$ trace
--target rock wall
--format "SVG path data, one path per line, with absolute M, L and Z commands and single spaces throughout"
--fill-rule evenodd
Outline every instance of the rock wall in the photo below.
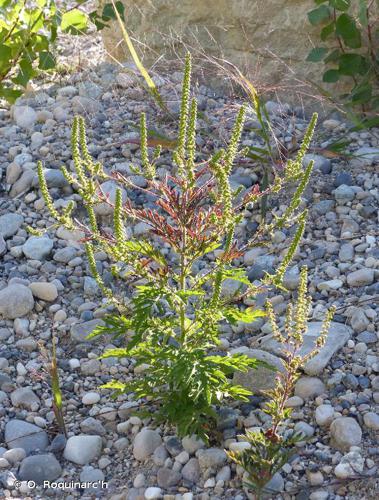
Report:
M 127 28 L 137 41 L 136 46 L 143 55 L 144 62 L 149 64 L 163 55 L 168 59 L 177 51 L 182 49 L 184 43 L 193 48 L 195 55 L 201 48 L 204 53 L 227 59 L 245 71 L 248 70 L 250 77 L 257 83 L 266 86 L 282 86 L 294 90 L 294 81 L 309 78 L 319 81 L 323 69 L 312 63 L 304 62 L 312 44 L 312 40 L 317 41 L 317 30 L 311 27 L 307 19 L 307 13 L 315 5 L 312 0 L 122 0 L 125 6 Z M 104 30 L 103 35 L 107 51 L 114 57 L 123 60 L 128 57 L 127 50 L 121 41 L 122 37 L 119 28 L 114 24 L 111 29 Z

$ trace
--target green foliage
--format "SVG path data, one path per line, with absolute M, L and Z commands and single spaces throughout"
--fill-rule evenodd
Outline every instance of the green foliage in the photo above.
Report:
M 264 493 L 268 494 L 272 493 L 267 485 L 272 478 L 290 459 L 294 455 L 296 448 L 296 444 L 304 438 L 302 434 L 293 432 L 277 441 L 268 437 L 264 431 L 247 431 L 244 437 L 251 446 L 242 452 L 227 452 L 230 459 L 243 468 L 249 478 L 244 483 L 245 487 L 254 492 L 258 500 L 262 498 Z
M 176 425 L 179 435 L 195 433 L 207 439 L 215 406 L 227 398 L 245 400 L 250 393 L 243 388 L 232 384 L 232 376 L 235 371 L 245 371 L 263 363 L 239 354 L 221 356 L 215 353 L 220 342 L 220 323 L 252 322 L 265 312 L 245 307 L 238 297 L 255 295 L 259 288 L 250 282 L 245 268 L 234 267 L 233 261 L 242 256 L 247 249 L 261 244 L 261 238 L 279 227 L 290 226 L 299 223 L 299 228 L 284 263 L 275 276 L 267 277 L 266 286 L 281 285 L 283 271 L 290 261 L 299 242 L 304 228 L 305 213 L 298 210 L 300 199 L 308 181 L 312 165 L 303 171 L 300 166 L 315 126 L 316 116 L 312 120 L 296 159 L 292 161 L 265 191 L 274 194 L 289 184 L 296 183 L 297 188 L 284 217 L 274 218 L 270 223 L 262 223 L 257 235 L 242 248 L 234 238 L 235 227 L 242 220 L 241 213 L 244 207 L 256 203 L 264 195 L 257 185 L 246 192 L 242 200 L 233 193 L 229 181 L 236 159 L 241 155 L 239 144 L 244 125 L 245 107 L 240 108 L 226 149 L 215 152 L 207 162 L 196 151 L 196 99 L 191 99 L 190 78 L 191 60 L 189 54 L 186 59 L 178 143 L 172 157 L 178 171 L 162 180 L 157 180 L 155 165 L 161 151 L 156 151 L 150 159 L 146 138 L 146 121 L 144 115 L 141 120 L 141 172 L 148 180 L 146 190 L 155 202 L 153 207 L 134 207 L 130 200 L 123 202 L 120 188 L 116 192 L 114 201 L 110 201 L 99 185 L 106 179 L 127 190 L 138 189 L 131 180 L 117 173 L 109 174 L 102 165 L 91 158 L 87 148 L 83 118 L 76 117 L 73 124 L 72 142 L 74 173 L 62 168 L 66 178 L 80 196 L 87 213 L 87 219 L 80 222 L 67 211 L 59 212 L 49 194 L 43 174 L 43 166 L 39 164 L 40 187 L 47 207 L 57 223 L 71 229 L 77 227 L 84 232 L 90 271 L 113 306 L 115 311 L 89 337 L 106 334 L 114 337 L 120 347 L 106 351 L 103 356 L 133 359 L 135 372 L 133 377 L 110 382 L 105 387 L 114 391 L 116 395 L 123 393 L 131 394 L 156 421 Z M 103 250 L 114 263 L 112 273 L 120 286 L 106 286 L 96 268 L 95 249 Z M 96 205 L 102 203 L 112 206 L 114 231 L 103 228 L 101 219 L 96 216 Z M 143 221 L 151 229 L 145 238 L 126 238 L 125 225 Z M 226 280 L 234 280 L 242 286 L 232 297 L 224 294 Z M 201 274 L 196 272 L 194 265 L 200 259 L 209 263 Z M 124 297 L 125 284 L 133 290 L 131 298 Z M 204 259 L 209 253 L 218 250 L 216 258 Z M 171 250 L 171 254 L 164 255 L 162 245 Z
M 323 62 L 326 67 L 323 76 L 324 83 L 335 83 L 349 78 L 351 82 L 351 88 L 349 92 L 342 96 L 343 101 L 349 108 L 360 107 L 362 111 L 377 110 L 379 106 L 378 80 L 379 76 L 379 31 L 377 27 L 379 6 L 377 2 L 366 0 L 314 0 L 318 7 L 308 13 L 309 22 L 313 25 L 320 27 L 320 38 L 324 45 L 312 49 L 309 54 L 307 60 L 316 63 Z
M 272 140 L 275 136 L 272 130 L 270 118 L 265 105 L 252 83 L 237 69 L 237 73 L 236 80 L 245 91 L 256 115 L 259 126 L 253 128 L 254 133 L 262 139 L 263 143 L 263 147 L 250 146 L 247 153 L 248 157 L 258 162 L 262 167 L 263 172 L 262 179 L 262 191 L 266 190 L 269 184 L 269 169 L 274 170 L 279 155 L 275 154 L 279 152 L 273 149 L 271 144 Z M 264 219 L 267 211 L 268 195 L 263 194 L 261 201 L 261 214 Z
M 89 14 L 82 7 L 88 1 L 78 0 L 68 7 L 65 2 L 57 2 L 53 0 L 34 0 L 28 1 L 0 0 L 0 97 L 12 102 L 22 95 L 27 87 L 28 83 L 42 72 L 55 70 L 57 65 L 55 50 L 55 43 L 60 32 L 75 35 L 86 34 L 90 23 L 94 23 L 98 29 L 104 28 L 111 17 L 115 17 L 114 8 L 111 4 L 105 5 L 102 14 L 95 11 Z M 123 13 L 123 7 L 121 2 L 116 2 L 116 8 Z
M 283 331 L 279 327 L 276 320 L 272 304 L 267 301 L 266 310 L 271 323 L 274 336 L 282 346 L 284 357 L 284 371 L 277 374 L 275 389 L 264 392 L 268 399 L 264 410 L 271 418 L 270 427 L 266 430 L 249 431 L 243 437 L 251 446 L 240 452 L 227 452 L 230 458 L 244 469 L 248 478 L 245 485 L 248 489 L 253 490 L 258 500 L 262 499 L 262 494 L 268 492 L 266 486 L 272 478 L 288 461 L 295 452 L 297 443 L 306 439 L 303 434 L 286 428 L 286 422 L 290 417 L 293 410 L 285 405 L 293 392 L 294 386 L 300 374 L 300 370 L 308 360 L 315 356 L 324 344 L 335 309 L 331 308 L 327 313 L 319 336 L 313 349 L 306 355 L 300 356 L 300 351 L 303 345 L 303 337 L 307 330 L 308 315 L 311 303 L 311 298 L 307 292 L 307 269 L 303 267 L 301 273 L 296 303 L 288 306 Z
M 244 355 L 222 356 L 208 356 L 205 347 L 177 346 L 168 343 L 160 342 L 158 337 L 154 349 L 141 342 L 135 348 L 124 350 L 111 350 L 106 353 L 105 357 L 113 356 L 120 357 L 130 356 L 138 360 L 136 367 L 145 364 L 149 366 L 141 378 L 133 380 L 116 388 L 116 393 L 132 392 L 137 400 L 153 396 L 158 405 L 158 411 L 153 415 L 157 423 L 168 423 L 176 425 L 178 434 L 183 436 L 195 433 L 201 437 L 207 440 L 207 423 L 217 417 L 212 405 L 219 404 L 227 398 L 239 399 L 247 402 L 250 392 L 242 387 L 233 385 L 229 377 L 236 371 L 246 371 L 257 366 L 258 362 L 250 359 Z M 106 384 L 102 388 L 115 389 L 113 382 Z M 150 416 L 148 412 L 144 415 Z

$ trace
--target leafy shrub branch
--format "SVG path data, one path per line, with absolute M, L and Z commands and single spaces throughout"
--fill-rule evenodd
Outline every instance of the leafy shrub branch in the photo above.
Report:
M 29 81 L 37 77 L 41 72 L 52 71 L 56 68 L 57 62 L 54 48 L 59 33 L 67 33 L 73 35 L 85 34 L 92 23 L 99 30 L 105 28 L 110 19 L 116 18 L 116 12 L 123 17 L 124 9 L 122 2 L 105 4 L 103 9 L 100 13 L 96 10 L 89 13 L 83 8 L 88 0 L 77 0 L 68 6 L 66 1 L 59 2 L 59 8 L 55 0 L 0 0 L 0 97 L 12 102 L 24 93 Z
M 351 88 L 343 97 L 345 103 L 351 106 L 361 106 L 363 111 L 370 109 L 378 110 L 379 104 L 379 38 L 378 23 L 379 5 L 377 0 L 314 0 L 317 7 L 308 13 L 309 22 L 313 25 L 320 26 L 320 37 L 322 45 L 312 49 L 308 56 L 308 61 L 315 62 L 323 62 L 326 67 L 322 80 L 327 83 L 335 83 L 341 80 L 351 81 Z
M 156 421 L 175 425 L 180 436 L 195 433 L 207 440 L 217 404 L 228 398 L 246 400 L 251 392 L 232 383 L 232 373 L 256 367 L 259 362 L 242 354 L 221 355 L 215 351 L 220 343 L 220 323 L 251 322 L 266 313 L 243 305 L 241 298 L 256 295 L 264 286 L 281 285 L 285 267 L 291 261 L 304 229 L 306 212 L 300 209 L 301 197 L 311 172 L 312 164 L 303 171 L 302 160 L 311 140 L 317 117 L 313 117 L 296 158 L 287 162 L 286 167 L 263 192 L 257 185 L 243 193 L 233 191 L 228 179 L 241 152 L 239 146 L 245 118 L 245 107 L 240 106 L 227 148 L 215 152 L 205 161 L 196 149 L 197 101 L 191 94 L 191 59 L 188 53 L 185 66 L 177 147 L 173 155 L 171 174 L 157 176 L 156 164 L 161 152 L 160 147 L 152 152 L 147 146 L 146 117 L 142 115 L 140 123 L 140 158 L 135 158 L 134 171 L 147 179 L 147 188 L 133 185 L 133 178 L 109 170 L 90 156 L 87 145 L 84 118 L 75 117 L 72 131 L 73 172 L 63 167 L 63 174 L 79 195 L 87 212 L 87 219 L 77 220 L 73 201 L 61 212 L 56 208 L 48 190 L 41 162 L 38 167 L 41 190 L 47 207 L 59 225 L 83 231 L 90 269 L 104 294 L 113 306 L 113 312 L 104 318 L 106 324 L 97 328 L 90 337 L 105 334 L 113 336 L 116 347 L 104 352 L 103 357 L 129 358 L 135 370 L 133 375 L 109 383 L 103 386 L 116 394 L 131 394 Z M 250 283 L 244 268 L 234 266 L 233 262 L 251 248 L 262 244 L 271 232 L 280 227 L 289 227 L 295 224 L 299 225 L 283 263 L 274 276 L 267 275 L 261 284 Z M 240 244 L 235 237 L 236 226 L 242 221 L 244 207 L 251 207 L 267 193 L 276 194 L 290 184 L 298 186 L 284 214 L 264 222 L 246 244 Z M 99 248 L 113 261 L 114 284 L 106 286 L 96 268 L 95 252 Z M 127 195 L 133 190 L 143 190 L 153 202 L 151 206 L 135 206 Z M 96 214 L 99 203 L 111 207 L 113 214 L 113 232 Z M 130 237 L 126 227 L 142 221 L 150 229 L 145 237 Z M 113 196 L 103 191 L 104 180 L 119 186 Z M 231 281 L 238 284 L 233 294 L 227 287 Z M 204 268 L 199 272 L 197 264 L 201 259 Z

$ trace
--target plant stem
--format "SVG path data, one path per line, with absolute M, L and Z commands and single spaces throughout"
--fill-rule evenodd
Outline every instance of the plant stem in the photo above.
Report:
M 369 52 L 372 62 L 372 64 L 373 70 L 378 77 L 378 65 L 375 52 L 373 39 L 372 34 L 372 26 L 370 23 L 370 10 L 371 4 L 367 7 L 366 11 L 367 15 L 367 33 L 369 45 Z
M 186 274 L 187 262 L 186 255 L 187 233 L 186 228 L 184 223 L 182 230 L 182 245 L 180 259 L 180 280 L 179 285 L 181 291 L 185 291 L 186 287 Z M 180 308 L 180 319 L 181 341 L 182 345 L 185 341 L 185 334 L 186 336 L 185 327 L 185 319 L 186 307 L 184 303 L 181 303 Z M 184 297 L 182 300 L 184 301 Z
M 224 265 L 221 265 L 215 279 L 214 290 L 212 298 L 209 304 L 215 308 L 216 308 L 220 297 L 222 281 Z M 225 246 L 224 253 L 228 253 L 231 247 L 234 235 L 234 231 L 235 227 L 233 223 L 228 231 Z

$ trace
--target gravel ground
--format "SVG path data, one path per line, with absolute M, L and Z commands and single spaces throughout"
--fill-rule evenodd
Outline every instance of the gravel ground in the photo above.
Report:
M 91 154 L 110 169 L 133 175 L 129 161 L 139 156 L 138 144 L 128 142 L 135 137 L 140 112 L 146 111 L 149 123 L 173 138 L 176 127 L 147 99 L 136 74 L 104 61 L 99 38 L 82 42 L 81 51 L 91 64 L 81 64 L 71 75 L 54 82 L 41 82 L 35 93 L 19 100 L 14 108 L 0 110 L 0 165 L 2 196 L 0 200 L 0 418 L 0 492 L 7 498 L 79 498 L 192 500 L 245 499 L 241 473 L 227 458 L 224 449 L 236 447 L 245 429 L 268 426 L 258 389 L 272 382 L 273 375 L 259 369 L 241 382 L 258 391 L 248 404 L 235 404 L 219 409 L 219 441 L 208 448 L 195 438 L 178 439 L 171 428 L 154 428 L 149 421 L 131 415 L 133 405 L 127 396 L 114 400 L 97 387 L 114 377 L 134 373 L 131 360 L 97 359 L 104 347 L 100 342 L 87 343 L 82 341 L 107 311 L 95 281 L 89 276 L 85 255 L 77 235 L 60 228 L 48 231 L 44 237 L 31 236 L 26 230 L 27 225 L 44 230 L 53 222 L 46 212 L 36 178 L 36 160 L 43 160 L 55 205 L 61 207 L 75 196 L 58 169 L 63 165 L 70 167 L 70 126 L 74 113 L 82 113 L 87 119 Z M 284 280 L 289 293 L 268 292 L 280 316 L 297 286 L 301 265 L 309 267 L 309 288 L 313 301 L 308 337 L 316 334 L 325 310 L 333 304 L 338 308 L 324 350 L 306 366 L 289 403 L 294 409 L 290 424 L 308 436 L 293 459 L 271 482 L 272 495 L 266 498 L 306 500 L 374 499 L 378 490 L 379 370 L 378 340 L 379 254 L 378 244 L 379 130 L 352 132 L 337 114 L 320 121 L 309 158 L 316 159 L 316 169 L 303 199 L 309 210 L 309 220 L 302 244 Z M 206 150 L 222 145 L 229 135 L 239 103 L 200 85 L 196 90 L 201 112 L 199 144 Z M 226 351 L 269 352 L 278 363 L 281 351 L 272 339 L 270 326 L 263 319 L 251 325 L 240 325 L 223 331 L 222 348 Z M 250 250 L 239 264 L 247 267 L 252 283 L 278 265 L 291 239 L 291 231 L 276 231 L 268 248 Z M 290 146 L 295 136 L 300 140 L 310 118 L 301 110 L 273 102 L 267 104 L 277 137 Z M 51 351 L 52 331 L 56 331 L 59 370 L 63 392 L 68 440 L 60 434 L 54 421 L 45 352 Z M 176 72 L 156 78 L 158 85 L 173 114 L 177 113 L 181 74 Z M 247 188 L 260 180 L 260 171 L 252 162 L 235 166 L 232 181 Z M 29 481 L 97 482 L 98 488 L 33 488 Z M 237 234 L 241 242 L 256 230 L 261 215 L 246 210 Z M 254 114 L 250 111 L 243 137 L 243 145 L 260 145 L 259 138 L 251 129 L 255 124 Z M 329 158 L 326 151 L 332 140 L 348 139 L 345 155 Z M 98 269 L 107 283 L 111 280 L 110 265 L 105 254 L 97 253 Z M 165 153 L 160 164 L 161 176 L 170 171 L 169 155 Z M 286 198 L 270 200 L 272 209 L 280 215 Z M 143 193 L 128 194 L 137 205 L 149 204 Z M 73 60 L 71 45 L 64 45 L 60 52 Z M 143 236 L 147 229 L 138 225 L 130 230 Z M 262 294 L 257 301 L 263 303 L 268 294 Z

